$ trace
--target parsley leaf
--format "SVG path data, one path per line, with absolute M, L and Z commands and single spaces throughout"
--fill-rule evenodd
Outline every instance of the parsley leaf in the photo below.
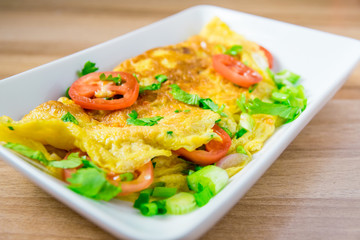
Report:
M 79 123 L 75 117 L 69 112 L 68 112 L 62 116 L 61 119 L 63 122 L 71 122 L 77 125 L 79 124 Z
M 129 117 L 133 119 L 137 119 L 138 115 L 138 113 L 134 110 L 132 110 L 128 115 Z
M 141 93 L 145 91 L 146 90 L 152 90 L 150 91 L 159 90 L 161 88 L 161 84 L 167 81 L 168 79 L 169 78 L 165 75 L 159 74 L 161 75 L 156 75 L 155 78 L 158 82 L 159 83 L 154 83 L 150 85 L 146 86 L 140 86 L 139 91 L 139 93 Z
M 81 77 L 90 73 L 97 71 L 98 69 L 100 69 L 95 66 L 96 64 L 92 62 L 88 61 L 84 64 L 84 66 L 82 70 L 77 72 L 78 76 Z
M 161 74 L 158 75 L 157 76 L 156 74 L 155 79 L 159 81 L 159 83 L 163 83 L 167 81 L 168 79 L 169 78 L 165 75 Z
M 199 104 L 201 108 L 205 109 L 209 109 L 216 113 L 217 113 L 221 116 L 226 117 L 228 116 L 223 112 L 224 107 L 225 109 L 225 104 L 224 104 L 220 107 L 209 98 L 205 98 L 207 99 L 201 99 Z
M 169 136 L 173 136 L 173 131 L 167 131 L 167 133 Z
M 230 47 L 231 48 L 227 50 L 223 53 L 233 56 L 239 55 L 237 54 L 242 51 L 243 47 L 240 45 L 234 45 Z
M 201 97 L 196 94 L 190 94 L 184 91 L 176 84 L 172 84 L 171 86 L 170 84 L 171 90 L 170 94 L 171 93 L 175 99 L 188 104 L 193 105 L 199 106 L 199 104 Z
M 8 129 L 14 131 L 14 128 L 12 126 L 8 126 Z
M 164 118 L 160 116 L 157 116 L 149 118 L 138 118 L 138 114 L 134 109 L 132 112 L 127 115 L 131 118 L 128 118 L 127 120 L 127 124 L 131 125 L 142 126 L 152 126 L 158 124 L 158 120 L 159 121 Z
M 66 97 L 70 99 L 71 99 L 70 95 L 69 94 L 70 87 L 68 87 L 65 93 L 65 97 Z
M 118 77 L 113 77 L 112 74 L 111 74 L 106 77 L 106 76 L 103 72 L 99 77 L 100 80 L 103 81 L 113 81 L 116 85 L 120 85 L 122 80 L 121 76 L 120 75 L 119 73 L 117 76 Z
M 215 112 L 224 117 L 228 117 L 227 116 L 223 111 L 225 107 L 225 103 L 220 107 L 209 98 L 204 99 L 199 96 L 200 95 L 194 94 L 190 94 L 184 91 L 176 84 L 172 84 L 171 86 L 170 84 L 171 90 L 170 94 L 171 93 L 175 99 L 190 105 L 195 105 L 200 107 L 201 108 L 205 109 L 209 109 Z

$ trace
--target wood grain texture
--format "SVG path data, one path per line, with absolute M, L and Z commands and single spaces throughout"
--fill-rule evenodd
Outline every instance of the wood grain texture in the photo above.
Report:
M 360 66 L 357 66 L 339 92 L 307 126 L 264 175 L 235 207 L 207 233 L 201 238 L 205 240 L 220 239 L 360 239 Z M 229 0 L 221 1 L 119 1 L 113 0 L 91 1 L 56 1 L 36 0 L 12 1 L 0 0 L 0 79 L 19 73 L 110 39 L 158 20 L 191 6 L 201 4 L 212 4 L 350 37 L 360 40 L 360 2 L 356 0 L 291 0 L 282 0 L 268 1 L 264 0 L 244 1 Z M 2 161 L 0 163 L 0 239 L 115 239 L 105 232 L 50 196 Z

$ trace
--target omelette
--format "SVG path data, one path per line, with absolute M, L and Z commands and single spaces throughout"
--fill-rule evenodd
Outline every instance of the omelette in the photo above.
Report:
M 252 154 L 260 150 L 266 140 L 274 133 L 276 126 L 294 120 L 306 106 L 306 100 L 301 86 L 290 85 L 297 81 L 297 75 L 286 71 L 275 74 L 271 71 L 272 57 L 266 49 L 236 33 L 218 18 L 213 18 L 200 33 L 181 43 L 149 50 L 140 55 L 122 62 L 109 73 L 94 72 L 79 78 L 84 80 L 87 76 L 95 76 L 100 79 L 101 87 L 94 92 L 94 98 L 113 102 L 132 99 L 128 106 L 117 109 L 96 109 L 80 104 L 76 95 L 76 90 L 70 89 L 69 96 L 46 102 L 33 109 L 18 122 L 6 116 L 0 117 L 0 143 L 5 144 L 11 143 L 20 144 L 41 154 L 47 162 L 65 160 L 69 154 L 78 151 L 99 168 L 109 174 L 116 175 L 134 172 L 135 179 L 138 175 L 137 171 L 150 162 L 153 168 L 153 177 L 152 184 L 160 183 L 169 188 L 176 188 L 178 192 L 191 192 L 187 178 L 190 172 L 200 166 L 215 164 L 223 168 L 229 178 L 240 171 L 251 159 Z M 228 58 L 240 64 L 229 68 L 246 68 L 252 75 L 241 82 L 229 81 L 228 75 L 220 73 L 214 62 L 215 56 Z M 214 143 L 225 144 L 224 131 L 228 143 L 227 147 L 212 147 L 224 152 L 221 158 L 212 163 L 193 161 L 184 153 L 207 152 Z M 124 93 L 124 87 L 116 93 L 111 89 L 128 84 L 133 77 L 137 81 L 131 91 L 137 93 Z M 54 167 L 56 164 L 49 164 L 48 168 L 56 176 L 61 178 L 63 169 Z M 226 156 L 237 156 L 236 161 L 226 161 Z M 283 111 L 272 110 L 277 107 Z M 252 78 L 256 82 L 249 82 Z M 123 75 L 116 73 L 128 73 Z

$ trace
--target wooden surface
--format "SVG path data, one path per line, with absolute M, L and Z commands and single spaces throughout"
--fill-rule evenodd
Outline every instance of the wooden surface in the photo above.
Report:
M 344 86 L 300 134 L 265 174 L 237 205 L 209 231 L 201 239 L 360 239 L 360 66 L 357 66 Z M 295 1 L 284 0 L 268 1 L 264 0 L 248 1 L 227 0 L 223 1 L 119 1 L 112 0 L 90 1 L 37 1 L 33 0 L 25 1 L 0 0 L 0 79 L 16 74 L 67 55 L 110 39 L 168 16 L 188 7 L 199 4 L 212 4 L 350 37 L 360 40 L 360 2 L 356 0 L 340 1 L 315 0 Z M 80 216 L 44 192 L 4 162 L 0 160 L 0 239 L 113 239 L 113 237 Z

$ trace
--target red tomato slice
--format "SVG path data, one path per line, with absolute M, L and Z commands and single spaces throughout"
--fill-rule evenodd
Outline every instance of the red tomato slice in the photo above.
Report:
M 131 181 L 126 182 L 122 182 L 117 180 L 119 175 L 111 172 L 106 175 L 108 179 L 113 185 L 117 186 L 120 184 L 122 191 L 117 195 L 123 196 L 146 189 L 151 185 L 154 179 L 153 169 L 153 165 L 151 161 L 150 161 L 135 171 L 137 178 Z M 67 183 L 67 179 L 71 177 L 72 174 L 76 173 L 76 171 L 82 167 L 82 165 L 76 168 L 67 169 L 63 169 L 63 178 Z M 64 159 L 66 159 L 71 153 L 78 152 L 80 157 L 85 155 L 87 156 L 87 160 L 91 161 L 87 154 L 78 149 L 74 149 L 67 153 Z
M 135 77 L 129 73 L 121 72 L 94 72 L 81 77 L 72 84 L 69 91 L 69 95 L 75 103 L 86 109 L 101 110 L 116 110 L 126 108 L 134 104 L 138 97 L 139 91 L 139 85 Z M 121 84 L 117 85 L 112 81 L 104 81 L 100 80 L 100 75 L 104 73 L 107 78 L 110 74 L 114 77 L 121 76 Z M 122 96 L 121 98 L 108 100 L 103 97 L 97 97 L 95 96 L 102 92 L 110 96 Z
M 222 143 L 221 141 L 213 140 L 206 144 L 205 145 L 206 150 L 195 150 L 190 152 L 183 148 L 173 151 L 177 154 L 184 157 L 189 160 L 199 165 L 207 165 L 212 164 L 218 161 L 226 155 L 231 145 L 231 139 L 229 135 L 221 128 L 217 125 L 214 125 L 213 130 L 218 135 L 222 138 Z
M 267 59 L 270 70 L 273 66 L 273 57 L 271 53 L 265 48 L 259 45 L 260 51 L 261 49 L 264 53 Z
M 212 60 L 215 71 L 222 75 L 226 79 L 242 87 L 248 87 L 252 85 L 261 81 L 263 77 L 259 73 L 245 65 L 231 56 L 224 54 L 218 54 L 213 56 Z
M 116 186 L 120 184 L 121 189 L 122 189 L 121 193 L 117 194 L 120 196 L 124 196 L 135 192 L 138 192 L 147 188 L 151 185 L 154 179 L 153 166 L 152 162 L 150 160 L 149 162 L 145 164 L 145 165 L 135 171 L 138 173 L 138 177 L 135 179 L 131 181 L 125 182 L 120 182 L 113 179 L 118 179 L 118 174 L 116 175 L 112 174 L 112 173 L 108 174 L 108 178 L 109 177 L 111 182 Z

